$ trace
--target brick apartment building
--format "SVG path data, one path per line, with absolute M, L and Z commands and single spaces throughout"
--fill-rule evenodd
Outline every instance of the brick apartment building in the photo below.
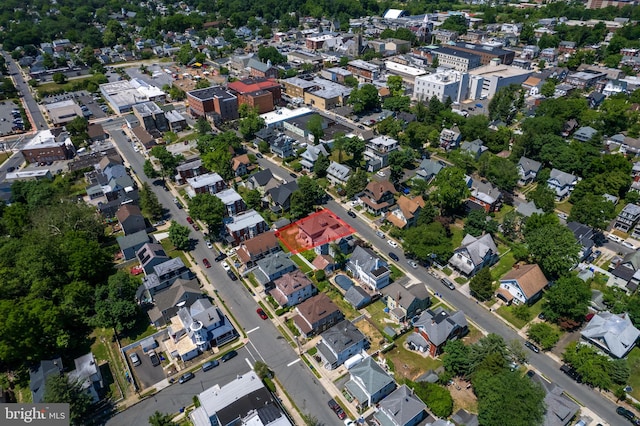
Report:
M 228 85 L 229 90 L 237 96 L 239 105 L 247 104 L 252 108 L 256 108 L 260 114 L 272 111 L 274 110 L 274 106 L 279 104 L 281 99 L 281 88 L 279 84 L 275 79 L 257 78 L 249 78 L 244 80 L 234 81 Z
M 187 92 L 187 98 L 191 115 L 195 117 L 205 117 L 211 114 L 217 114 L 224 120 L 234 120 L 238 118 L 238 99 L 234 94 L 220 86 L 216 86 Z

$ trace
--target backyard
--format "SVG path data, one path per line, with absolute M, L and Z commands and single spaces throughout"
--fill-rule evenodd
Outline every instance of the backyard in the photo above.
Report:
M 632 350 L 628 355 L 627 360 L 631 373 L 628 380 L 628 385 L 632 387 L 632 390 L 629 394 L 637 400 L 640 400 L 640 348 L 636 346 Z
M 395 372 L 396 379 L 405 378 L 414 381 L 421 375 L 430 370 L 435 370 L 442 366 L 442 361 L 439 359 L 434 359 L 427 355 L 422 355 L 416 352 L 406 349 L 404 344 L 409 334 L 406 334 L 395 341 L 396 347 L 384 355 L 390 368 Z
M 542 307 L 543 303 L 542 299 L 533 305 L 529 307 L 525 308 L 518 308 L 517 305 L 503 306 L 497 309 L 498 314 L 511 324 L 518 329 L 522 329 L 527 323 L 539 315 L 542 311 Z M 521 309 L 527 314 L 526 318 L 517 316 L 514 312 L 514 307 L 517 311 L 517 309 Z

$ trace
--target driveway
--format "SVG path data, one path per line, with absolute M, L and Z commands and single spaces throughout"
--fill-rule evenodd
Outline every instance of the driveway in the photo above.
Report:
M 136 378 L 141 392 L 159 382 L 167 377 L 161 363 L 159 366 L 153 366 L 148 355 L 143 352 L 139 345 L 135 347 L 135 348 L 127 352 L 126 355 L 132 371 Z M 140 365 L 135 367 L 132 365 L 129 357 L 134 351 L 138 356 L 141 361 Z M 161 353 L 157 351 L 158 355 L 162 355 Z

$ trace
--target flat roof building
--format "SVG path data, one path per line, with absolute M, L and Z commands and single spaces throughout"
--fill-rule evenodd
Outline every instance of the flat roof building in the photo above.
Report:
M 30 163 L 49 162 L 65 160 L 73 157 L 75 150 L 70 138 L 66 132 L 53 132 L 50 130 L 42 130 L 35 134 L 35 136 L 24 145 L 21 151 L 26 160 Z
M 147 83 L 140 79 L 133 78 L 129 81 L 124 80 L 102 84 L 99 87 L 102 94 L 114 111 L 120 114 L 132 110 L 133 105 L 149 101 L 164 101 L 167 95 L 160 89 Z
M 54 126 L 62 126 L 68 123 L 77 117 L 83 117 L 83 112 L 76 102 L 73 100 L 65 100 L 53 103 L 45 105 L 45 107 L 48 115 Z
M 215 86 L 187 92 L 187 98 L 191 115 L 195 117 L 206 117 L 212 114 L 217 114 L 223 120 L 234 120 L 239 117 L 238 110 L 238 99 L 234 94 L 220 86 Z

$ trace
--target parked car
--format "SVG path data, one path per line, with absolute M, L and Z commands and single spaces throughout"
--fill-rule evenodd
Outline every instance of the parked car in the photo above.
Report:
M 538 353 L 540 352 L 538 347 L 532 343 L 528 341 L 527 340 L 524 344 L 525 346 L 531 350 L 536 353 Z
M 160 360 L 158 356 L 154 350 L 152 350 L 148 352 L 148 355 L 150 359 L 152 364 L 154 367 L 159 365 L 160 364 Z
M 198 225 L 199 224 L 193 223 L 192 225 L 195 231 L 199 231 L 200 229 Z
M 527 377 L 532 378 L 535 376 L 535 372 L 532 370 L 528 370 L 526 374 Z
M 328 406 L 330 407 L 332 411 L 336 412 L 340 407 L 338 403 L 333 399 L 330 399 L 328 402 Z
M 226 261 L 223 261 L 221 264 L 223 268 L 225 271 L 229 271 L 230 269 L 230 267 Z
M 256 152 L 256 157 L 261 159 L 264 158 L 262 154 L 258 152 L 257 154 Z
M 214 260 L 217 262 L 219 262 L 227 258 L 227 256 L 226 254 L 221 252 Z
M 237 356 L 239 354 L 234 350 L 230 351 L 225 354 L 220 358 L 222 362 L 224 362 L 228 361 L 233 358 Z
M 208 259 L 204 258 L 203 259 L 203 263 L 205 267 L 206 268 L 210 268 L 211 266 L 211 265 Z
M 389 252 L 389 257 L 393 260 L 397 262 L 399 261 L 399 257 L 394 253 L 393 252 Z
M 383 239 L 387 238 L 386 237 L 385 234 L 381 231 L 376 231 L 376 235 Z
M 351 210 L 348 210 L 347 213 L 350 217 L 355 218 L 356 218 L 356 213 Z
M 413 269 L 417 269 L 418 268 L 418 264 L 414 261 L 412 260 L 408 260 L 407 262 Z
M 212 249 L 213 247 L 212 243 L 210 241 L 206 241 L 205 243 L 208 249 Z
M 141 363 L 141 361 L 136 352 L 130 354 L 130 359 L 131 361 L 133 366 L 139 366 Z
M 227 270 L 227 272 L 226 272 L 228 276 L 232 281 L 236 281 L 238 279 L 235 273 L 231 270 Z
M 340 420 L 344 420 L 346 418 L 346 414 L 342 408 L 339 408 L 336 412 L 336 414 Z
M 182 375 L 179 380 L 179 383 L 182 384 L 194 378 L 195 377 L 194 373 L 190 372 L 189 372 Z
M 187 216 L 186 219 L 189 224 L 193 224 L 194 223 L 193 219 L 189 216 Z
M 218 366 L 219 365 L 219 361 L 218 360 L 215 360 L 204 363 L 202 366 L 202 371 L 207 371 Z
M 637 425 L 640 424 L 640 420 L 638 420 L 633 412 L 623 407 L 619 406 L 616 410 L 616 413 L 621 416 L 632 422 L 632 423 Z
M 560 369 L 561 371 L 570 377 L 577 382 L 580 383 L 582 382 L 582 378 L 580 374 L 572 367 L 566 364 L 563 364 Z
M 289 173 L 290 176 L 294 178 L 297 178 L 298 176 L 297 174 L 293 173 Z
M 268 317 L 267 315 L 262 308 L 258 308 L 256 311 L 260 318 L 267 321 Z
M 178 209 L 182 209 L 183 207 L 182 203 L 176 198 L 175 197 L 174 202 L 175 204 Z
M 398 246 L 397 242 L 396 242 L 393 240 L 389 239 L 388 242 L 389 245 L 394 248 L 397 248 Z
M 443 284 L 451 290 L 455 290 L 456 289 L 454 284 L 447 278 L 442 278 L 441 281 Z

